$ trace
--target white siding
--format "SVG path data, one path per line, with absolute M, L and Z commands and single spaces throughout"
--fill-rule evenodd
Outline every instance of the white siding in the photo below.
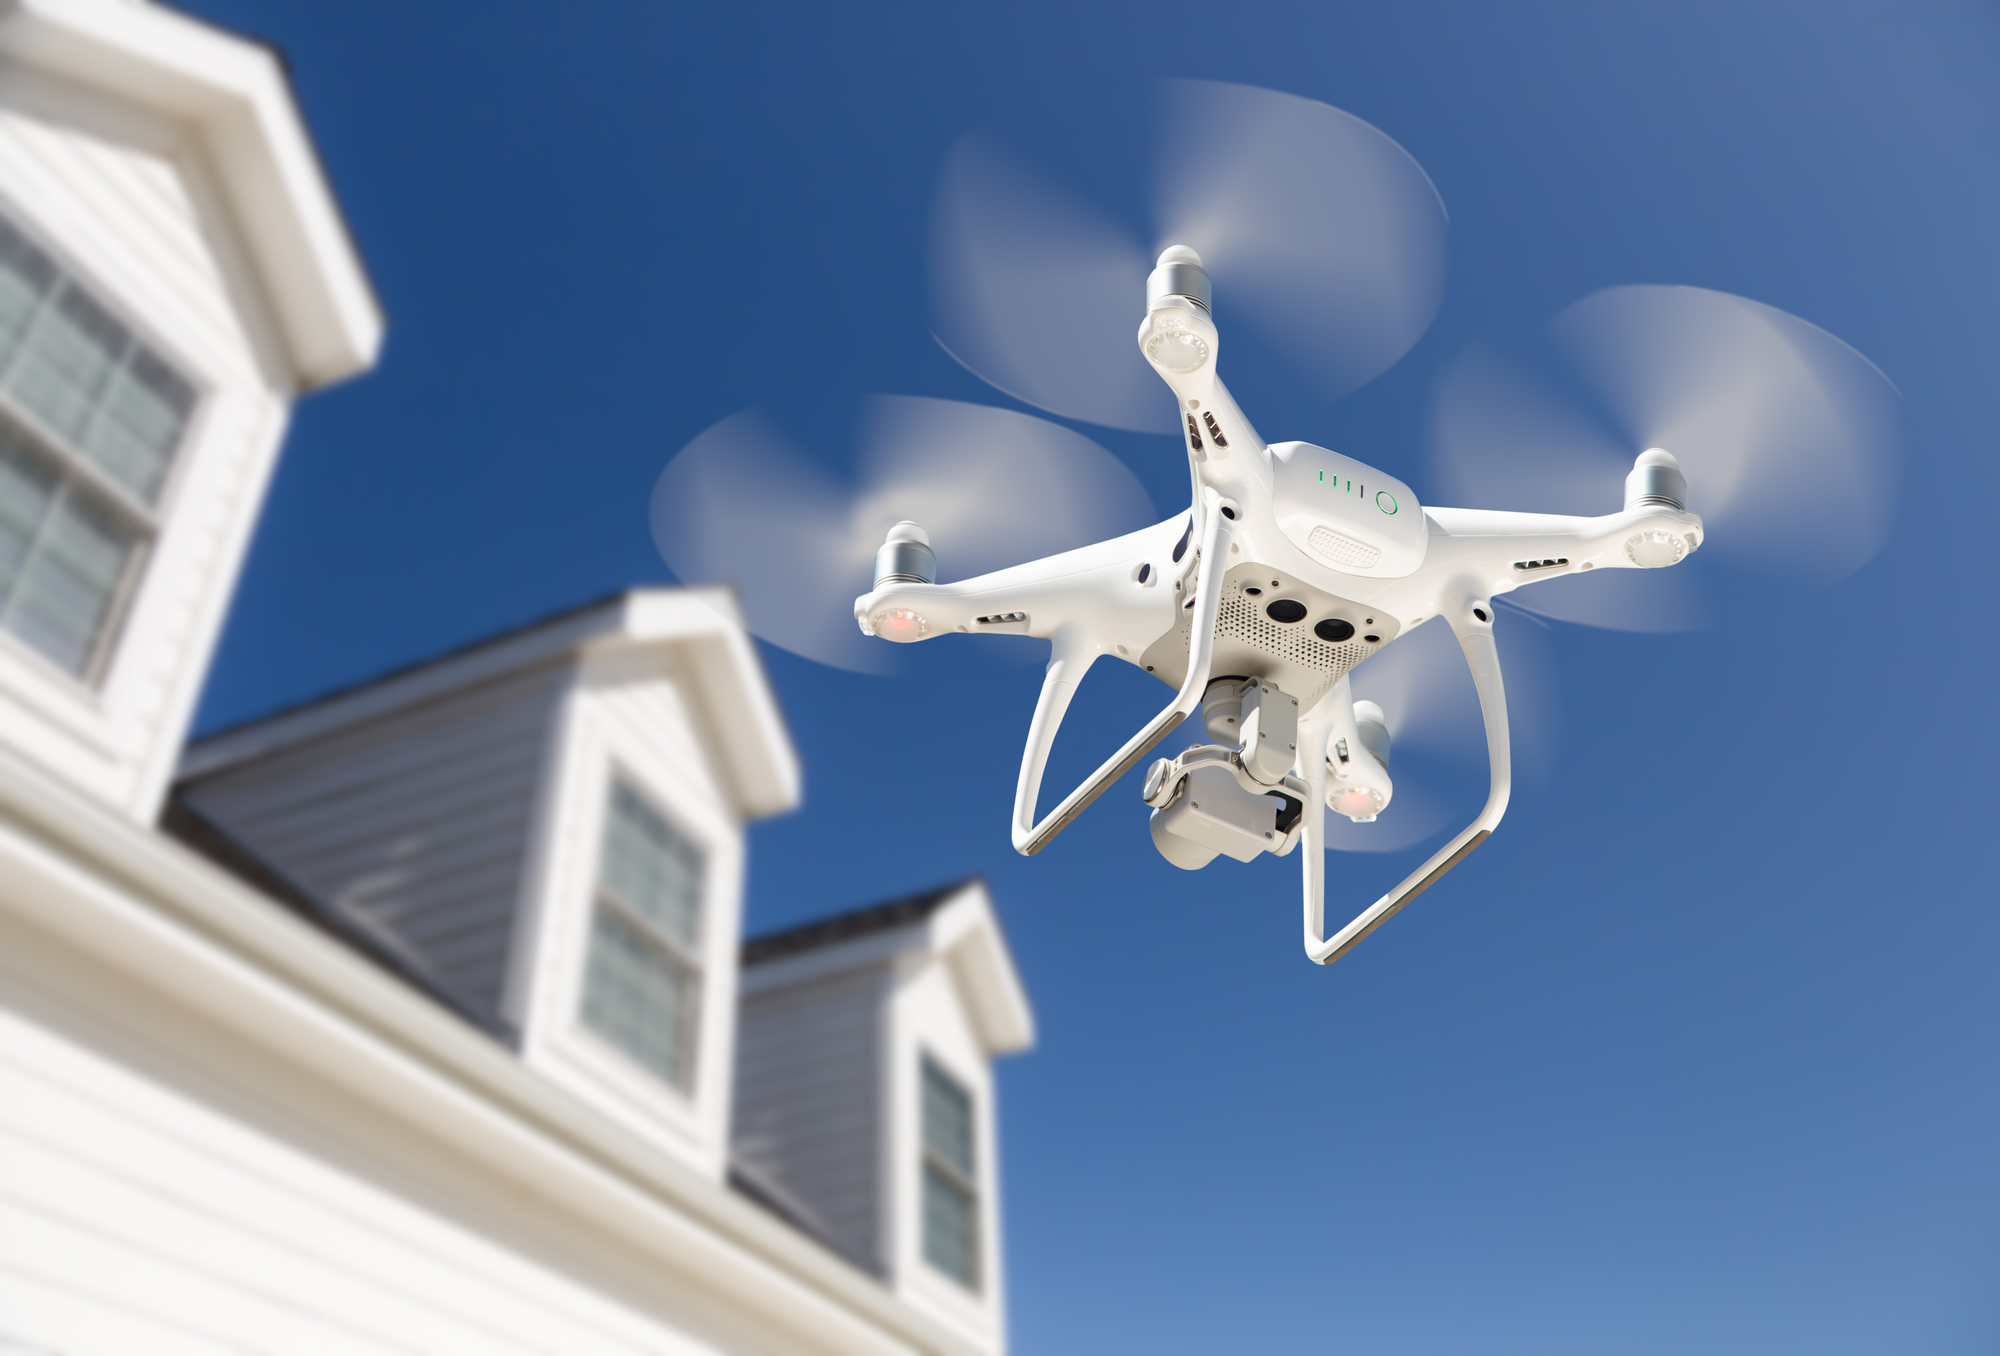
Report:
M 882 1064 L 886 1034 L 889 968 L 876 964 L 796 987 L 745 996 L 739 1017 L 732 1154 L 757 1177 L 774 1183 L 803 1205 L 828 1238 L 849 1260 L 878 1275 L 887 1272 L 881 1225 L 884 1082 Z
M 201 814 L 318 899 L 367 922 L 469 1009 L 492 1020 L 499 1018 L 550 722 L 556 711 L 562 672 L 543 669 L 453 697 L 369 720 L 184 784 L 178 794 Z
M 280 1352 L 302 1356 L 398 1353 L 759 1354 L 782 1350 L 672 1279 L 637 1275 L 530 1194 L 428 1146 L 407 1127 L 382 1122 L 306 1073 L 183 1010 L 153 1003 L 115 975 L 9 925 L 0 954 L 0 1347 L 72 1356 L 167 1356 Z
M 0 208 L 55 253 L 73 274 L 204 391 L 162 503 L 163 526 L 97 691 L 88 690 L 6 637 L 0 637 L 0 721 L 14 745 L 138 819 L 152 818 L 177 755 L 288 416 L 290 398 L 280 350 L 239 245 L 201 159 L 173 127 L 9 63 L 0 62 Z

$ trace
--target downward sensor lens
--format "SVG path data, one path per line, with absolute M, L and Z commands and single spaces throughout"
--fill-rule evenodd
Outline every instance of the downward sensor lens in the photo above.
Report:
M 1318 623 L 1314 629 L 1315 634 L 1322 640 L 1333 643 L 1343 642 L 1352 638 L 1355 633 L 1355 627 L 1346 620 L 1338 618 L 1328 618 Z
M 1307 613 L 1307 608 L 1297 600 L 1280 598 L 1267 605 L 1266 613 L 1273 620 L 1287 625 L 1303 620 Z

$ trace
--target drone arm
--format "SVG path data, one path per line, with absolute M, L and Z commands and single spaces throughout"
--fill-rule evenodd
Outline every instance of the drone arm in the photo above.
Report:
M 1309 958 L 1322 966 L 1338 960 L 1393 914 L 1432 885 L 1486 839 L 1505 813 L 1511 789 L 1510 744 L 1504 688 L 1490 619 L 1481 618 L 1469 601 L 1445 613 L 1465 653 L 1478 694 L 1488 742 L 1490 780 L 1488 800 L 1476 819 L 1396 887 L 1369 906 L 1332 937 L 1324 938 L 1324 741 L 1328 720 L 1316 711 L 1310 736 L 1302 728 L 1301 747 L 1309 751 L 1305 777 L 1313 792 L 1304 833 L 1304 946 Z
M 1234 509 L 1211 490 L 1203 490 L 1204 525 L 1194 601 L 1187 675 L 1174 700 L 1038 823 L 1033 817 L 1047 758 L 1071 698 L 1098 651 L 1080 632 L 1066 627 L 1053 641 L 1051 659 L 1024 751 L 1015 804 L 1013 844 L 1022 855 L 1036 854 L 1107 788 L 1153 749 L 1171 730 L 1196 709 L 1207 686 Z

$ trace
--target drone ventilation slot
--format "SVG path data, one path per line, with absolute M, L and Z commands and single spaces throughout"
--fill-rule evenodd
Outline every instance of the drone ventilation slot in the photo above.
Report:
M 1027 614 L 1023 610 L 1004 613 L 975 617 L 976 623 L 980 625 L 995 625 L 1025 622 L 1027 618 Z
M 1381 551 L 1377 548 L 1320 525 L 1312 531 L 1308 539 L 1310 549 L 1329 563 L 1339 568 L 1365 569 L 1373 566 L 1381 559 Z
M 1329 683 L 1348 671 L 1374 651 L 1368 645 L 1351 643 L 1334 644 L 1321 641 L 1305 626 L 1273 624 L 1253 601 L 1235 593 L 1222 599 L 1215 633 L 1327 676 Z
M 1200 451 L 1204 446 L 1193 414 L 1186 415 L 1187 429 L 1191 448 L 1196 451 Z
M 1227 449 L 1228 443 L 1212 413 L 1204 411 L 1203 418 L 1211 438 L 1217 447 Z
M 1554 558 L 1541 560 L 1517 561 L 1512 564 L 1514 569 L 1522 572 L 1565 566 L 1570 563 L 1568 558 Z

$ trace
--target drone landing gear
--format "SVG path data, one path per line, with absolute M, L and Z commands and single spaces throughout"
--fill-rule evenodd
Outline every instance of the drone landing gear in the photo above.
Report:
M 1511 786 L 1509 734 L 1504 690 L 1492 628 L 1490 603 L 1469 601 L 1444 612 L 1465 654 L 1477 690 L 1488 743 L 1490 777 L 1488 799 L 1476 819 L 1399 884 L 1352 919 L 1331 938 L 1324 937 L 1326 763 L 1323 757 L 1305 759 L 1307 795 L 1303 832 L 1304 948 L 1309 959 L 1323 965 L 1336 961 L 1483 843 L 1505 813 Z M 1338 710 L 1332 704 L 1347 697 L 1345 682 L 1319 704 L 1301 726 L 1301 743 L 1308 749 L 1321 748 L 1333 733 Z
M 1012 842 L 1021 855 L 1035 855 L 1109 786 L 1133 767 L 1195 709 L 1207 685 L 1214 652 L 1214 637 L 1236 506 L 1205 486 L 1202 491 L 1202 528 L 1187 676 L 1173 701 L 1039 822 L 1033 816 L 1047 759 L 1057 731 L 1080 681 L 1101 652 L 1081 629 L 1063 628 L 1053 637 L 1051 657 L 1032 722 L 1017 785 Z

